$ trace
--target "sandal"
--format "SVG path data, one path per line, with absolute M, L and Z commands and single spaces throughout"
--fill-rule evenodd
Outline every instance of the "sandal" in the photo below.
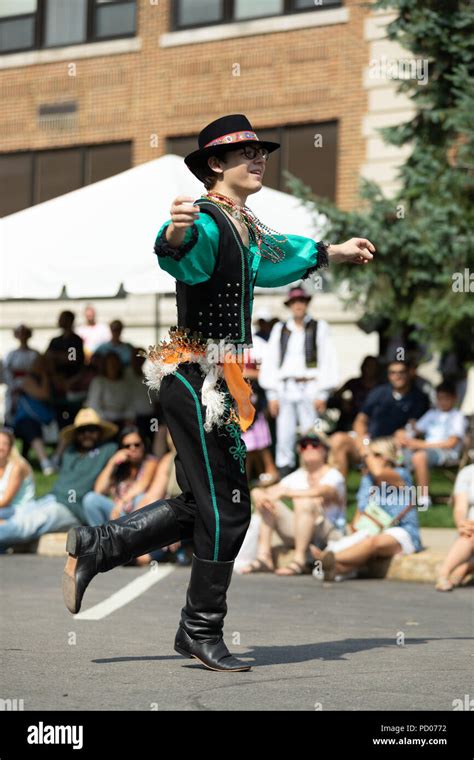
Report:
M 280 569 L 275 571 L 275 574 L 282 576 L 294 576 L 306 574 L 308 573 L 308 569 L 306 565 L 295 560 L 291 560 L 287 565 Z M 289 572 L 283 572 L 285 571 L 291 571 Z
M 455 586 L 448 578 L 442 577 L 437 580 L 435 586 L 435 590 L 443 592 L 449 592 L 453 590 Z
M 273 573 L 275 568 L 259 558 L 257 558 L 249 564 L 244 567 L 239 573 L 243 575 L 257 573 L 262 573 L 266 572 Z

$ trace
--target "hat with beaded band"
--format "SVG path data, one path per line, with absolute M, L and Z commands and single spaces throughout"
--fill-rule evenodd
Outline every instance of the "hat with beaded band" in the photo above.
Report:
M 194 175 L 200 179 L 199 171 L 205 167 L 207 158 L 212 155 L 218 155 L 232 148 L 247 144 L 258 145 L 267 149 L 270 153 L 280 148 L 280 144 L 275 142 L 260 140 L 246 116 L 242 114 L 234 114 L 221 117 L 207 125 L 200 133 L 198 139 L 199 148 L 186 156 L 184 160 L 187 166 Z

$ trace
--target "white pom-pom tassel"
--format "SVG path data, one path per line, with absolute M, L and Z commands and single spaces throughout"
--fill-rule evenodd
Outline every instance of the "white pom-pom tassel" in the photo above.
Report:
M 203 404 L 206 408 L 206 420 L 204 424 L 204 428 L 206 432 L 210 432 L 213 425 L 219 423 L 222 419 L 225 409 L 225 392 L 221 391 L 217 391 L 215 387 L 218 379 L 218 370 L 214 364 L 208 371 L 204 379 L 201 391 L 201 399 Z
M 163 377 L 176 371 L 178 365 L 175 363 L 166 364 L 162 362 L 155 362 L 147 360 L 142 367 L 146 385 L 152 390 L 159 391 Z

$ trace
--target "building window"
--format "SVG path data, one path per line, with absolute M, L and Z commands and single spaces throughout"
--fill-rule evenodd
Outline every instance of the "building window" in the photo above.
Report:
M 97 39 L 101 39 L 135 34 L 136 25 L 136 4 L 135 0 L 126 2 L 117 2 L 114 0 L 96 0 L 95 9 L 95 33 Z
M 260 0 L 259 2 L 255 2 L 255 0 L 235 0 L 234 5 L 234 15 L 235 19 L 244 19 L 272 15 L 279 15 L 283 13 L 284 9 L 284 0 Z
M 86 37 L 87 11 L 87 0 L 77 0 L 73 3 L 65 3 L 64 0 L 47 0 L 45 10 L 44 46 L 46 47 L 75 44 L 85 41 Z
M 199 4 L 194 0 L 179 0 L 175 3 L 177 15 L 177 26 L 180 28 L 217 22 L 222 20 L 224 9 L 224 0 L 202 0 Z
M 321 10 L 342 5 L 341 0 L 198 0 L 174 0 L 172 5 L 173 11 L 173 18 L 172 22 L 174 30 L 208 25 L 275 16 L 311 10 Z
M 257 129 L 258 139 L 279 142 L 282 147 L 270 155 L 265 172 L 264 185 L 273 189 L 288 192 L 288 185 L 283 174 L 285 169 L 309 186 L 314 194 L 335 201 L 336 197 L 337 147 L 337 121 L 300 125 L 293 125 L 267 129 Z M 197 137 L 172 137 L 167 139 L 167 152 L 183 156 L 196 149 L 197 141 Z
M 29 49 L 35 46 L 37 0 L 3 0 L 0 3 L 0 52 L 9 52 L 14 50 Z
M 0 53 L 9 53 L 35 49 L 41 49 L 132 36 L 136 33 L 136 0 L 0 0 Z
M 100 145 L 82 146 L 63 149 L 5 154 L 0 154 L 0 186 L 9 187 L 9 192 L 0 194 L 0 217 L 8 215 L 122 172 L 131 167 L 131 142 Z

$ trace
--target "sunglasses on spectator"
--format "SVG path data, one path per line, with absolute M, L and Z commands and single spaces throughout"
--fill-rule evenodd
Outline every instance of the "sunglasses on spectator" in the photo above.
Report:
M 316 448 L 321 448 L 323 444 L 319 442 L 313 441 L 303 441 L 303 442 L 299 444 L 301 449 L 305 449 L 309 447 Z
M 81 427 L 77 430 L 78 434 L 91 433 L 100 432 L 100 426 L 91 425 L 89 426 L 85 426 Z
M 122 447 L 126 449 L 135 448 L 139 448 L 143 445 L 142 442 L 132 442 L 134 443 L 123 444 L 123 446 Z

